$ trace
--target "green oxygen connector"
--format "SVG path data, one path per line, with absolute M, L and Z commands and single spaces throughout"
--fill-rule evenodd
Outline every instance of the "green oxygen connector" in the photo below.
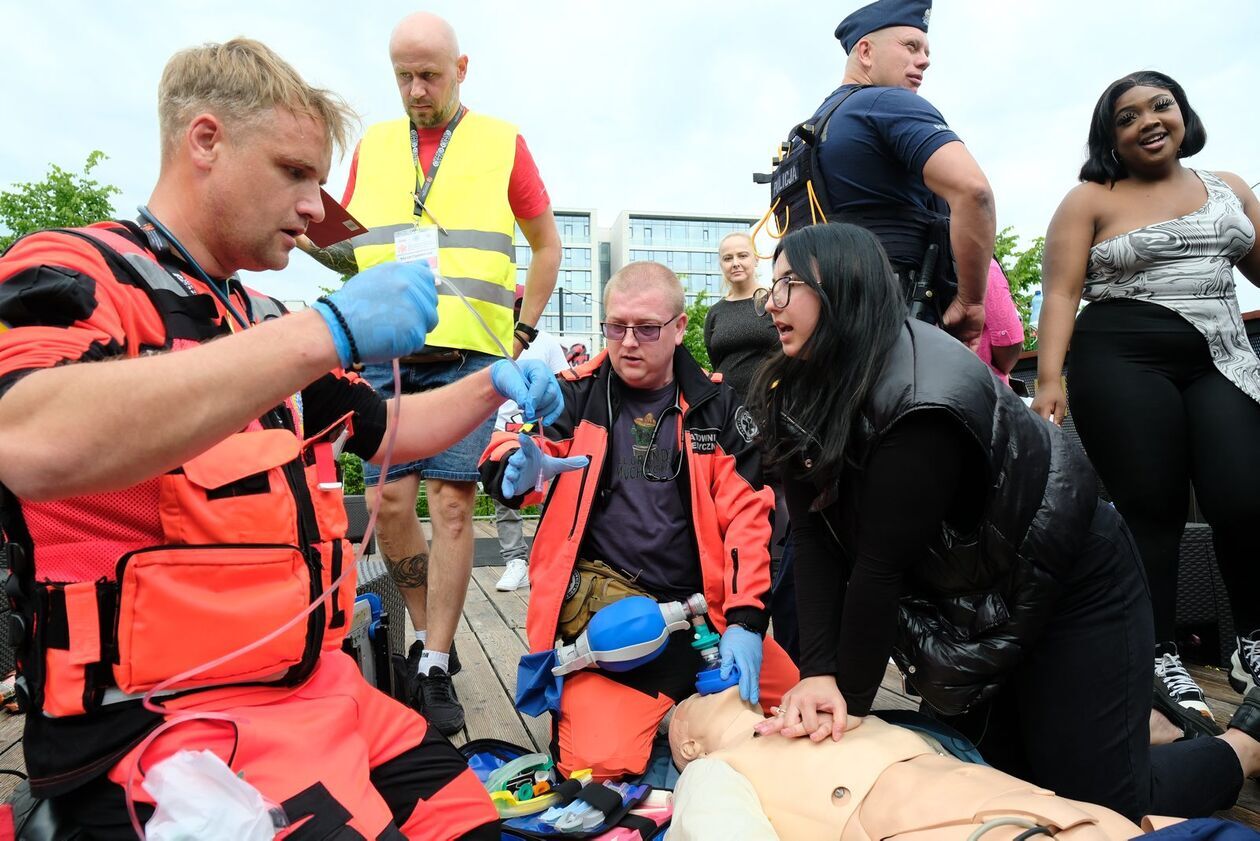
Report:
M 710 628 L 704 616 L 700 615 L 691 616 L 694 632 L 694 636 L 691 647 L 699 652 L 707 667 L 712 668 L 718 667 L 720 663 L 720 655 L 718 647 L 720 636 Z

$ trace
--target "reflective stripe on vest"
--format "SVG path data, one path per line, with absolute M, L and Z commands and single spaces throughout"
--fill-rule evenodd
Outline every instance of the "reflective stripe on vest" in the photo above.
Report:
M 425 205 L 433 214 L 420 220 L 426 225 L 438 221 L 447 233 L 439 233 L 439 267 L 443 278 L 458 286 L 506 346 L 512 341 L 516 277 L 513 238 L 515 222 L 507 196 L 515 155 L 517 131 L 514 125 L 469 111 L 453 134 Z M 372 125 L 360 143 L 354 193 L 348 210 L 370 230 L 351 240 L 359 270 L 395 259 L 394 235 L 415 225 L 413 195 L 416 176 L 410 143 L 410 122 L 405 118 Z M 439 324 L 426 340 L 430 346 L 473 350 L 497 355 L 501 352 L 451 290 L 439 287 Z

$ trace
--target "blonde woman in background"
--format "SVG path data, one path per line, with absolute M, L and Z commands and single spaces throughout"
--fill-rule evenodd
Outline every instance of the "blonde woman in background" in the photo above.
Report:
M 744 233 L 732 233 L 724 237 L 719 244 L 719 261 L 723 276 L 724 297 L 709 309 L 704 326 L 704 341 L 714 371 L 722 373 L 725 381 L 743 398 L 757 368 L 779 345 L 777 332 L 767 319 L 758 318 L 753 310 L 752 297 L 757 287 L 757 259 L 750 236 Z

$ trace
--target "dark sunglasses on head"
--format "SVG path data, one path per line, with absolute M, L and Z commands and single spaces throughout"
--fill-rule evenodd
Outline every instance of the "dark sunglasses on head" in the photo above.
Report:
M 673 322 L 683 314 L 679 313 L 662 324 L 628 325 L 612 322 L 600 322 L 601 330 L 605 338 L 614 341 L 619 341 L 625 338 L 627 330 L 633 331 L 635 339 L 640 342 L 653 342 L 659 339 L 662 328 Z

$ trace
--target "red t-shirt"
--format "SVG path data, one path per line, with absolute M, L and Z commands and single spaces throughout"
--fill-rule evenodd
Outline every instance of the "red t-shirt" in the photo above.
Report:
M 508 191 L 508 200 L 514 216 L 518 219 L 534 219 L 550 207 L 550 200 L 534 160 L 522 136 L 517 134 L 515 156 Z M 427 173 L 445 128 L 444 126 L 418 129 L 419 157 L 423 168 Z M 356 180 L 359 148 L 356 144 L 344 195 L 341 203 L 343 207 L 348 207 L 352 198 Z

